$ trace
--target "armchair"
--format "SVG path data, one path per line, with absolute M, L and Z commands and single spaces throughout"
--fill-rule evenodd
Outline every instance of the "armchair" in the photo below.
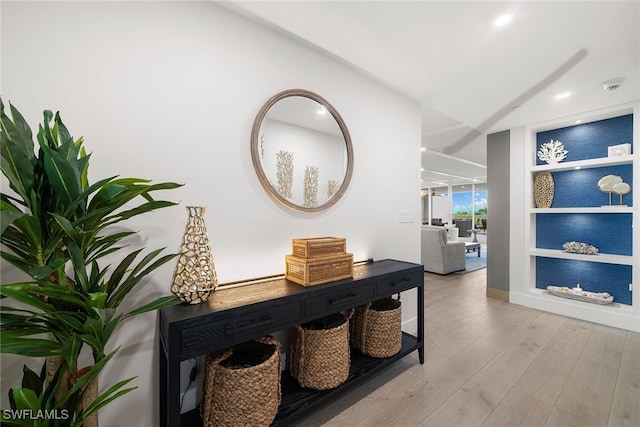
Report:
M 464 241 L 448 241 L 446 231 L 443 227 L 427 226 L 423 226 L 421 232 L 421 259 L 425 271 L 441 274 L 447 274 L 456 271 L 464 270 L 466 267 L 465 255 L 466 253 Z

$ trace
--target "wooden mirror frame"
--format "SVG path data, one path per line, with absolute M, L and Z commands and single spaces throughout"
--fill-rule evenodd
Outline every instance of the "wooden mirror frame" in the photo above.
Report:
M 260 110 L 254 121 L 251 134 L 251 155 L 254 168 L 261 184 L 270 196 L 279 203 L 284 206 L 295 211 L 307 213 L 315 213 L 323 211 L 334 205 L 344 194 L 350 182 L 353 171 L 353 149 L 351 139 L 348 130 L 344 121 L 335 108 L 325 99 L 316 93 L 302 89 L 289 89 L 281 92 L 275 95 L 266 102 Z M 270 184 L 262 166 L 259 153 L 259 139 L 262 122 L 272 106 L 282 99 L 299 96 L 307 98 L 316 102 L 325 108 L 332 116 L 338 125 L 343 135 L 347 153 L 347 167 L 344 178 L 340 187 L 336 193 L 323 204 L 313 207 L 306 207 L 293 203 L 281 196 L 275 188 Z

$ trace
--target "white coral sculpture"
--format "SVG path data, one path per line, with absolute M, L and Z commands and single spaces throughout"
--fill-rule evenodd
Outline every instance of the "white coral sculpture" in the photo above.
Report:
M 592 255 L 598 254 L 599 249 L 596 247 L 587 243 L 582 242 L 570 241 L 572 242 L 567 242 L 563 244 L 563 249 L 567 252 L 572 253 Z
M 340 182 L 338 180 L 334 180 L 330 179 L 327 184 L 327 198 L 330 199 L 337 193 L 339 186 Z
M 281 150 L 276 153 L 276 170 L 278 185 L 278 193 L 284 197 L 291 199 L 293 196 L 292 192 L 293 172 L 294 168 L 293 163 L 293 153 L 285 150 Z
M 556 164 L 560 162 L 566 158 L 568 151 L 564 149 L 562 142 L 558 141 L 551 140 L 551 141 L 542 145 L 537 153 L 539 159 L 548 163 L 549 164 Z
M 314 166 L 306 166 L 304 176 L 304 207 L 313 207 L 317 205 L 318 178 L 319 172 L 319 168 Z

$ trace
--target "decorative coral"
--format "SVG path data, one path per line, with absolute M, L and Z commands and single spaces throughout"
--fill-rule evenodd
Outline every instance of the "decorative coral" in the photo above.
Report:
M 276 165 L 277 171 L 276 171 L 278 183 L 278 193 L 284 197 L 291 199 L 293 196 L 292 191 L 293 173 L 294 169 L 293 162 L 293 153 L 288 151 L 281 150 L 276 153 Z
M 570 241 L 572 242 L 567 242 L 563 244 L 563 249 L 567 252 L 572 253 L 593 255 L 598 254 L 598 248 L 594 246 L 587 243 L 582 242 Z
M 550 140 L 550 142 L 543 144 L 540 148 L 537 153 L 539 159 L 548 163 L 549 164 L 556 164 L 560 162 L 566 158 L 568 151 L 564 149 L 564 145 L 559 141 Z
M 318 182 L 319 168 L 314 166 L 305 166 L 304 183 L 304 207 L 313 207 L 317 205 L 317 198 Z
M 327 198 L 330 199 L 336 194 L 339 188 L 340 182 L 337 180 L 328 180 L 327 187 Z

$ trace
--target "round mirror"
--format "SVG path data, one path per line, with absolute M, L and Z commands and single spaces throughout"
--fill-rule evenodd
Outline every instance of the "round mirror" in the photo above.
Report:
M 345 123 L 332 105 L 319 95 L 306 90 L 295 89 L 281 92 L 267 101 L 258 114 L 253 125 L 251 139 L 251 152 L 253 164 L 262 185 L 272 197 L 280 203 L 294 210 L 304 212 L 319 212 L 335 204 L 344 193 L 351 179 L 353 164 L 353 151 L 350 137 Z

